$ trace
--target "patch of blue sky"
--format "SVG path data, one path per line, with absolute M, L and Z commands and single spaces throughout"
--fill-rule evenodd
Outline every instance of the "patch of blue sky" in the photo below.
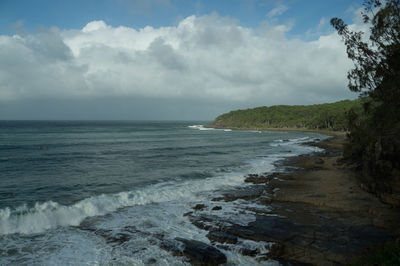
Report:
M 296 38 L 310 40 L 333 30 L 329 24 L 329 20 L 333 17 L 342 17 L 348 24 L 352 22 L 353 12 L 361 7 L 361 0 L 230 0 L 101 0 L 34 0 L 0 0 L 0 34 L 11 34 L 20 28 L 31 32 L 38 30 L 42 27 L 48 28 L 53 26 L 63 29 L 81 29 L 89 22 L 95 20 L 104 20 L 108 25 L 133 27 L 137 29 L 147 26 L 158 27 L 175 25 L 182 19 L 191 15 L 201 16 L 213 13 L 236 20 L 239 25 L 257 29 L 265 23 L 280 25 L 285 25 L 289 28 L 286 36 Z

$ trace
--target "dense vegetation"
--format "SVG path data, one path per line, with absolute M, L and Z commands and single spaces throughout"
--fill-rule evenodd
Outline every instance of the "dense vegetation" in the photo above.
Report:
M 352 101 L 347 100 L 338 102 L 326 104 L 321 104 L 305 106 L 297 106 L 279 105 L 268 107 L 259 107 L 251 109 L 234 111 L 218 116 L 209 126 L 224 128 L 234 128 L 238 129 L 253 128 L 261 129 L 282 128 L 330 130 L 339 130 L 344 131 L 348 129 L 347 114 L 351 108 L 352 113 L 358 113 L 361 106 L 361 100 Z
M 363 105 L 361 112 L 349 112 L 349 143 L 345 148 L 345 157 L 357 165 L 362 173 L 362 182 L 369 189 L 377 194 L 385 201 L 400 207 L 400 77 L 400 0 L 389 0 L 385 1 L 373 0 L 366 0 L 364 4 L 363 20 L 370 26 L 369 39 L 365 38 L 362 32 L 354 32 L 340 19 L 336 18 L 332 19 L 331 23 L 342 37 L 347 48 L 348 57 L 355 63 L 355 68 L 348 72 L 349 89 L 369 98 Z

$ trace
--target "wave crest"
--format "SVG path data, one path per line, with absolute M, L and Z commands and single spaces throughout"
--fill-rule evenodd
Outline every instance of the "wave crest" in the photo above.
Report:
M 209 191 L 220 188 L 224 186 L 236 186 L 240 184 L 243 179 L 242 175 L 234 174 L 228 174 L 223 176 L 189 181 L 180 183 L 170 182 L 152 185 L 143 189 L 134 191 L 122 192 L 114 194 L 104 194 L 84 199 L 70 206 L 62 205 L 56 202 L 50 201 L 42 203 L 36 203 L 33 207 L 29 208 L 25 205 L 12 210 L 9 208 L 0 209 L 0 235 L 19 233 L 25 234 L 40 233 L 46 230 L 56 228 L 62 226 L 78 226 L 85 218 L 90 217 L 104 215 L 115 211 L 120 208 L 131 206 L 163 202 L 182 199 L 189 200 L 195 200 L 201 192 Z

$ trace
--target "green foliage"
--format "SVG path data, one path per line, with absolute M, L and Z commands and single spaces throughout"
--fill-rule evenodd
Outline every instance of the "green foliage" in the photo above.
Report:
M 343 39 L 347 48 L 348 57 L 355 63 L 355 68 L 348 72 L 349 89 L 360 93 L 361 96 L 368 96 L 368 100 L 362 104 L 363 108 L 357 112 L 349 112 L 349 144 L 345 149 L 345 157 L 355 163 L 363 173 L 363 180 L 369 189 L 381 196 L 383 200 L 400 206 L 400 64 L 400 0 L 389 0 L 385 1 L 373 0 L 368 0 L 364 2 L 365 10 L 363 14 L 364 23 L 370 23 L 370 36 L 368 42 L 363 36 L 364 32 L 352 32 L 341 19 L 335 18 L 331 20 L 331 24 L 336 28 L 339 34 Z
M 371 23 L 370 34 L 369 40 L 366 40 L 364 32 L 353 32 L 348 27 L 340 18 L 332 18 L 331 23 L 343 39 L 347 49 L 347 55 L 355 64 L 354 69 L 348 71 L 349 89 L 356 92 L 360 92 L 362 96 L 367 96 L 387 102 L 394 101 L 393 96 L 399 96 L 400 92 L 398 88 L 400 59 L 400 0 L 390 0 L 386 1 L 374 0 L 365 0 L 364 5 L 363 19 L 365 23 Z
M 236 128 L 240 129 L 251 128 L 265 129 L 270 128 L 285 128 L 308 129 L 318 129 L 344 131 L 348 129 L 347 116 L 347 112 L 354 108 L 354 110 L 361 109 L 361 100 L 352 101 L 346 100 L 339 102 L 306 106 L 295 106 L 279 105 L 268 107 L 259 107 L 251 109 L 234 111 L 221 115 L 214 120 L 209 126 L 224 128 Z

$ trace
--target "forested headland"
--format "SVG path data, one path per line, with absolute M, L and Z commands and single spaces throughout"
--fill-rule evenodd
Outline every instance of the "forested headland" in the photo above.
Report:
M 339 161 L 347 164 L 342 168 L 352 173 L 352 177 L 360 187 L 374 194 L 383 202 L 390 204 L 390 208 L 394 210 L 386 225 L 398 218 L 400 205 L 400 0 L 365 0 L 362 18 L 369 32 L 354 31 L 354 27 L 347 25 L 341 18 L 332 18 L 331 25 L 335 28 L 345 44 L 348 57 L 353 61 L 355 67 L 348 72 L 348 86 L 350 90 L 359 94 L 359 99 L 354 101 L 342 101 L 334 103 L 305 106 L 275 106 L 233 111 L 219 116 L 209 125 L 215 127 L 241 129 L 297 129 L 347 131 L 347 140 L 343 150 L 343 156 Z M 394 229 L 397 235 L 397 242 L 390 242 L 378 248 L 369 250 L 353 265 L 399 265 L 400 259 L 400 248 L 398 230 Z M 365 198 L 360 198 L 359 204 L 365 204 Z M 369 209 L 370 214 L 377 214 Z M 393 224 L 398 228 L 398 221 Z M 299 180 L 300 188 L 303 180 Z M 378 227 L 385 225 L 377 223 Z M 354 210 L 359 211 L 355 205 Z M 353 191 L 348 191 L 352 195 Z M 381 217 L 386 215 L 377 215 Z
M 355 67 L 348 72 L 348 86 L 351 91 L 359 93 L 360 99 L 353 101 L 342 101 L 334 103 L 305 106 L 287 106 L 281 105 L 234 111 L 219 116 L 208 126 L 224 128 L 245 129 L 249 128 L 258 129 L 295 129 L 347 131 L 348 143 L 344 148 L 344 159 L 358 170 L 362 186 L 368 190 L 376 194 L 385 202 L 400 207 L 400 0 L 365 0 L 362 15 L 363 22 L 369 28 L 369 32 L 355 31 L 340 18 L 331 18 L 331 25 L 335 28 L 345 44 L 348 57 L 353 61 Z
M 348 115 L 350 110 L 355 113 L 360 113 L 362 106 L 362 100 L 346 100 L 332 103 L 309 105 L 278 105 L 267 107 L 266 106 L 243 110 L 237 110 L 218 116 L 214 121 L 209 124 L 210 127 L 240 129 L 294 129 L 344 131 L 348 131 Z

